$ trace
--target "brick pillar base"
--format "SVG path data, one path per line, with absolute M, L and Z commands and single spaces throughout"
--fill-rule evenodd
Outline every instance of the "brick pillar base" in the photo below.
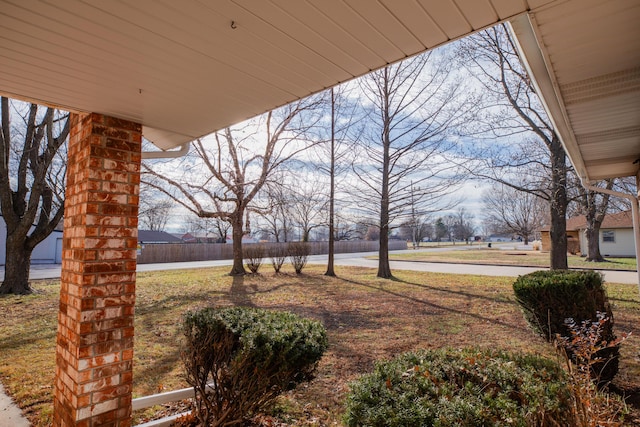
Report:
M 130 426 L 131 413 L 132 373 L 138 202 L 141 152 L 141 125 L 95 114 L 72 115 L 68 157 L 60 302 L 58 325 L 54 414 L 54 426 Z

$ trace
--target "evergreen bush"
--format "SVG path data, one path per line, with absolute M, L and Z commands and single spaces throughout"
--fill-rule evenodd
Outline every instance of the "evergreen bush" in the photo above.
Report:
M 373 373 L 364 375 L 352 384 L 347 400 L 344 422 L 349 426 L 396 427 L 461 426 L 564 426 L 575 425 L 571 408 L 572 399 L 565 373 L 556 362 L 530 355 L 515 355 L 499 351 L 470 349 L 438 349 L 408 353 L 390 361 L 377 364 Z
M 197 416 L 202 425 L 224 425 L 239 424 L 270 406 L 278 395 L 302 382 L 312 379 L 318 362 L 327 347 L 326 331 L 319 322 L 301 318 L 293 313 L 242 307 L 208 308 L 186 313 L 183 324 L 185 342 L 182 353 L 188 383 L 193 386 L 196 394 L 195 403 Z
M 600 312 L 608 319 L 601 332 L 601 339 L 605 342 L 616 342 L 616 337 L 613 331 L 613 315 L 603 283 L 602 275 L 594 271 L 543 270 L 521 276 L 514 282 L 513 287 L 516 298 L 522 309 L 525 319 L 536 332 L 549 342 L 555 341 L 557 335 L 570 338 L 571 334 L 566 319 L 572 319 L 579 324 L 585 321 L 598 322 Z M 595 356 L 600 360 L 592 365 L 592 377 L 602 384 L 610 382 L 618 372 L 619 345 L 600 349 Z M 571 347 L 564 347 L 569 357 L 574 358 Z

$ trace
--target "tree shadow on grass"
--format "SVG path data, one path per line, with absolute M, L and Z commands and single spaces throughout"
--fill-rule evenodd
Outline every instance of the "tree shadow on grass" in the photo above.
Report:
M 331 310 L 324 307 L 294 304 L 278 304 L 280 305 L 270 306 L 269 309 L 288 311 L 303 317 L 320 321 L 327 330 L 333 330 L 342 332 L 357 331 L 363 329 L 377 329 L 383 322 L 373 319 L 368 315 L 362 314 L 358 309 L 349 309 Z
M 53 323 L 50 327 L 50 329 L 37 334 L 25 334 L 24 332 L 20 332 L 2 337 L 0 340 L 0 354 L 4 348 L 11 349 L 32 345 L 40 341 L 51 341 L 55 342 L 57 334 L 57 324 Z
M 507 304 L 512 305 L 517 305 L 516 300 L 501 300 L 494 298 L 477 294 L 462 291 L 458 291 L 424 284 L 411 282 L 393 277 L 392 281 L 425 289 L 462 296 L 474 299 L 483 299 L 491 302 Z
M 151 301 L 139 301 L 136 305 L 136 316 L 148 316 L 148 315 L 174 309 L 178 306 L 183 306 L 186 308 L 192 303 L 199 303 L 205 301 L 210 301 L 214 296 L 225 297 L 229 293 L 221 291 L 202 291 L 202 292 L 182 294 L 172 295 L 168 295 L 163 298 Z
M 173 371 L 177 364 L 182 365 L 179 331 L 178 330 L 174 336 L 172 345 L 166 345 L 161 357 L 156 358 L 144 368 L 140 371 L 136 372 L 134 376 L 134 382 L 139 385 L 145 385 L 142 396 L 161 392 L 163 388 L 162 379 Z
M 344 282 L 363 287 L 376 290 L 396 297 L 404 299 L 435 309 L 458 314 L 462 316 L 466 316 L 480 321 L 487 322 L 502 326 L 508 328 L 526 332 L 529 331 L 527 328 L 515 325 L 493 318 L 488 317 L 462 310 L 430 302 L 423 299 L 410 296 L 383 288 L 378 286 L 374 286 L 369 284 L 342 278 Z M 495 302 L 504 302 L 493 299 L 488 299 Z M 475 295 L 469 294 L 468 296 L 475 298 Z
M 231 287 L 228 294 L 229 299 L 234 306 L 256 307 L 255 303 L 251 300 L 251 295 L 256 293 L 258 290 L 257 285 L 251 286 L 252 291 L 249 290 L 245 283 L 245 276 L 233 276 Z

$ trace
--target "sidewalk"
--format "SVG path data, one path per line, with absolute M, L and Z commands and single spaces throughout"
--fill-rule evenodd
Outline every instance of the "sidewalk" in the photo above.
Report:
M 23 416 L 20 410 L 10 397 L 5 394 L 3 385 L 0 382 L 0 427 L 29 427 L 30 423 Z

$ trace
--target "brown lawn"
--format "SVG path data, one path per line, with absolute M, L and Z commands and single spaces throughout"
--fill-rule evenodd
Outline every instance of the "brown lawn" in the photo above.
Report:
M 505 244 L 498 246 L 494 244 L 492 248 L 488 248 L 486 244 L 475 244 L 470 247 L 459 243 L 456 248 L 465 247 L 465 250 L 458 250 L 453 246 L 449 246 L 447 251 L 437 252 L 419 249 L 412 252 L 390 253 L 390 260 L 401 261 L 436 262 L 480 264 L 489 265 L 511 265 L 541 267 L 549 267 L 550 260 L 548 252 L 529 250 L 518 250 L 516 246 Z M 577 255 L 568 255 L 568 262 L 569 268 L 597 269 L 604 270 L 610 269 L 636 271 L 636 258 L 618 258 L 606 257 L 604 262 L 587 262 L 584 257 Z
M 328 331 L 330 348 L 320 363 L 316 379 L 285 395 L 269 418 L 272 425 L 309 426 L 341 425 L 342 404 L 350 381 L 373 368 L 374 363 L 417 348 L 458 347 L 473 346 L 494 347 L 555 357 L 551 348 L 529 330 L 512 295 L 510 278 L 452 275 L 397 271 L 395 280 L 376 279 L 374 270 L 362 268 L 338 268 L 339 279 L 322 276 L 324 267 L 310 266 L 298 277 L 288 268 L 284 274 L 275 275 L 268 266 L 263 266 L 263 274 L 232 278 L 225 275 L 227 268 L 159 272 L 139 274 L 137 287 L 134 392 L 135 397 L 187 386 L 181 376 L 179 321 L 186 310 L 207 306 L 244 305 L 291 311 L 323 322 Z M 11 296 L 0 298 L 0 309 L 4 315 L 0 330 L 0 375 L 2 381 L 35 426 L 47 426 L 51 421 L 55 344 L 59 282 L 35 282 L 37 294 L 25 297 Z M 608 284 L 609 294 L 614 306 L 617 331 L 634 332 L 622 347 L 621 371 L 615 384 L 637 400 L 640 389 L 640 309 L 637 286 Z M 154 411 L 134 415 L 139 423 Z

